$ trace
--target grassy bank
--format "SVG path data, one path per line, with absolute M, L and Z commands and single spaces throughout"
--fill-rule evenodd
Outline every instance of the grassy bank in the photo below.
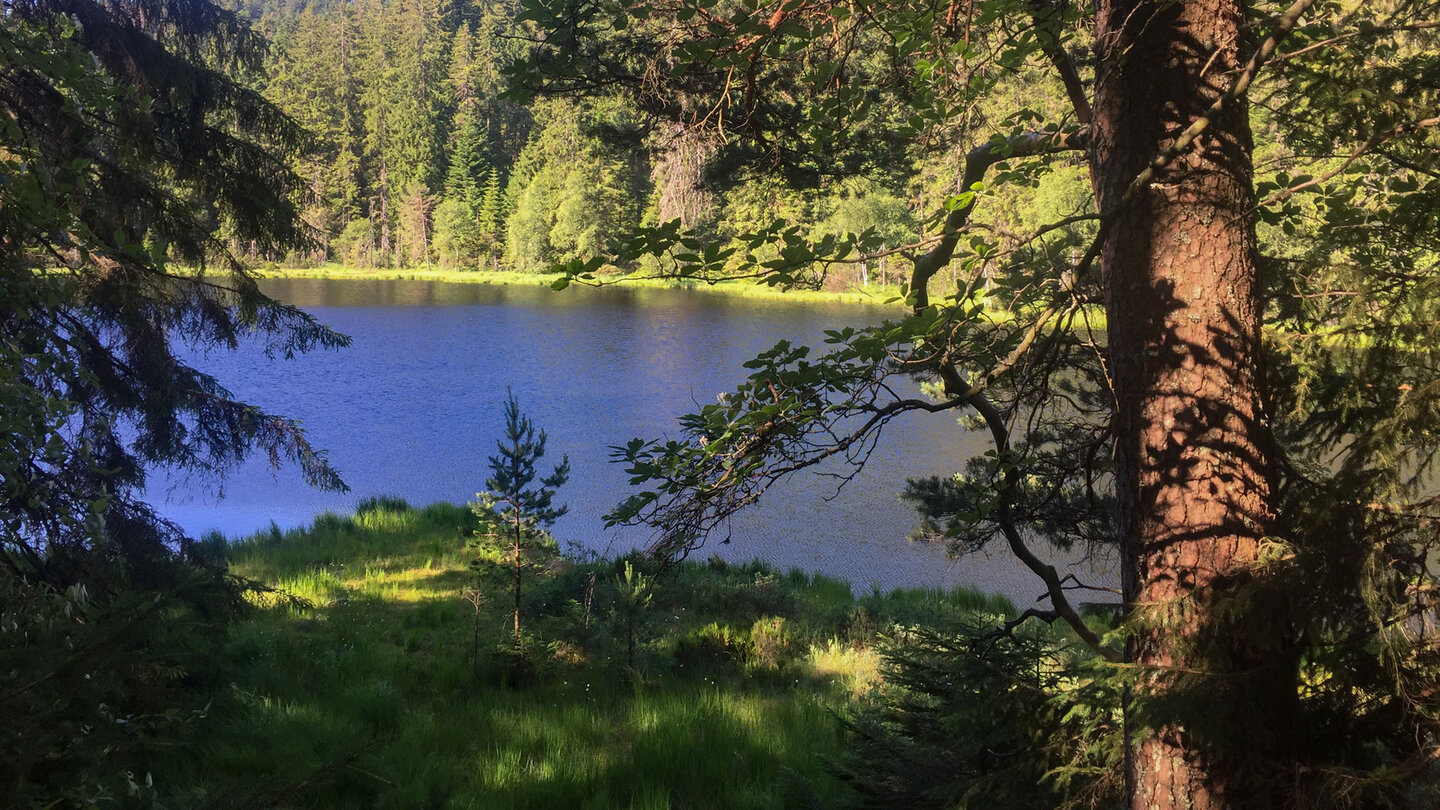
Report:
M 309 278 L 371 280 L 417 280 L 459 283 L 548 286 L 560 276 L 553 274 L 520 273 L 511 271 L 465 271 L 450 269 L 402 268 L 359 268 L 328 264 L 323 266 L 306 268 L 262 267 L 255 270 L 260 276 L 274 278 Z M 614 276 L 601 279 L 606 283 L 618 283 L 628 287 L 689 289 L 716 294 L 753 298 L 882 305 L 900 296 L 899 286 L 872 284 L 867 287 L 838 290 L 786 290 L 750 281 L 726 281 L 713 284 L 665 279 Z
M 835 715 L 880 678 L 876 640 L 888 628 L 970 611 L 1009 612 L 1008 604 L 967 592 L 904 591 L 855 597 L 844 582 L 756 565 L 685 564 L 654 579 L 649 603 L 636 615 L 632 660 L 617 561 L 572 562 L 552 553 L 537 554 L 527 575 L 521 616 L 526 639 L 523 657 L 511 648 L 510 576 L 500 555 L 468 547 L 476 520 L 466 508 L 443 504 L 417 509 L 393 500 L 369 501 L 354 517 L 321 516 L 309 530 L 267 532 L 232 546 L 232 570 L 285 591 L 255 597 L 257 610 L 233 630 L 228 645 L 230 682 L 171 764 L 170 784 L 197 784 L 189 803 L 228 806 L 439 808 L 761 808 L 843 804 L 845 788 L 824 766 L 842 748 L 842 730 Z
M 686 289 L 703 293 L 744 298 L 867 305 L 894 308 L 897 314 L 904 312 L 900 299 L 902 294 L 899 285 L 873 283 L 863 288 L 851 287 L 841 290 L 788 290 L 748 281 L 731 281 L 712 284 L 664 279 L 614 276 L 601 279 L 606 284 L 649 289 Z M 535 286 L 549 286 L 560 276 L 553 274 L 532 274 L 507 271 L 468 271 L 416 268 L 356 268 L 337 265 L 325 265 L 320 267 L 302 268 L 263 267 L 256 270 L 258 276 L 270 278 L 309 278 L 355 280 L 416 280 L 454 283 Z M 1073 324 L 1075 328 L 1103 331 L 1106 323 L 1105 311 L 1101 307 L 1091 306 Z M 1001 322 L 1011 320 L 1013 314 L 986 302 L 988 318 Z

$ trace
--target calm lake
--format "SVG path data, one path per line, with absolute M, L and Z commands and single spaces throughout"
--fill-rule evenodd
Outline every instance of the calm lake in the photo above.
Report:
M 165 515 L 195 534 L 215 529 L 236 537 L 276 524 L 283 528 L 308 524 L 320 511 L 349 512 L 365 495 L 397 494 L 416 506 L 439 500 L 466 503 L 481 490 L 500 430 L 506 386 L 513 388 L 525 412 L 550 435 L 545 470 L 566 453 L 573 475 L 557 498 L 571 508 L 552 530 L 560 541 L 611 554 L 648 543 L 646 529 L 602 529 L 602 516 L 629 491 L 624 470 L 609 461 L 609 448 L 635 438 L 677 436 L 677 417 L 731 389 L 744 375 L 743 362 L 782 339 L 820 346 L 825 328 L 872 323 L 895 311 L 877 307 L 743 299 L 699 291 L 620 288 L 573 288 L 556 294 L 547 288 L 410 281 L 352 281 L 293 279 L 264 281 L 268 294 L 303 307 L 354 340 L 349 349 L 270 361 L 256 347 L 189 356 L 241 399 L 302 421 L 313 444 L 325 450 L 352 490 L 347 494 L 322 493 L 306 488 L 293 468 L 274 473 L 260 460 L 245 465 L 219 488 L 188 480 L 155 480 L 150 493 Z M 983 438 L 958 428 L 954 416 L 915 414 L 889 427 L 862 475 L 837 492 L 834 479 L 811 473 L 782 483 L 755 509 L 732 522 L 730 543 L 713 542 L 696 555 L 742 561 L 756 558 L 844 578 L 860 589 L 965 584 L 1028 602 L 1041 592 L 1037 581 L 1002 551 L 950 562 L 942 549 L 906 541 L 917 517 L 897 496 L 907 476 L 952 473 L 968 455 L 985 450 Z

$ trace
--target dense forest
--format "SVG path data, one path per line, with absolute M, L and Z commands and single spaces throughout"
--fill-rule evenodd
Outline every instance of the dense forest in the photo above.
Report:
M 896 280 L 903 270 L 890 251 L 921 241 L 923 213 L 945 198 L 957 151 L 931 149 L 857 175 L 793 178 L 718 161 L 715 137 L 646 116 L 622 95 L 520 99 L 508 91 L 504 72 L 535 34 L 519 18 L 518 3 L 437 0 L 387 3 L 252 3 L 244 9 L 272 42 L 261 91 L 315 136 L 313 148 L 297 160 L 303 217 L 318 239 L 312 249 L 287 255 L 256 257 L 298 265 L 336 262 L 355 267 L 431 266 L 539 272 L 557 263 L 591 260 L 637 226 L 677 222 L 728 249 L 745 245 L 749 236 L 782 220 L 811 238 L 874 230 L 873 260 L 845 268 L 841 283 Z M 1054 214 L 1084 213 L 1088 201 L 1083 182 L 1073 167 L 991 209 L 995 227 L 1014 235 Z M 1017 78 L 1013 93 L 1054 94 L 1058 89 L 1033 74 Z M 651 257 L 617 269 L 661 272 L 670 268 Z

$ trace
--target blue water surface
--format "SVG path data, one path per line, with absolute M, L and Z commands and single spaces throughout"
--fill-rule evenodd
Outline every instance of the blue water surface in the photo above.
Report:
M 825 329 L 868 324 L 898 314 L 894 308 L 744 299 L 689 290 L 572 288 L 560 293 L 537 287 L 407 281 L 269 280 L 266 292 L 305 309 L 354 340 L 350 348 L 270 360 L 255 346 L 187 355 L 243 400 L 302 421 L 313 444 L 324 449 L 352 490 L 344 495 L 306 488 L 293 467 L 273 471 L 261 460 L 248 461 L 222 484 L 163 476 L 150 487 L 164 514 L 195 534 L 215 529 L 236 537 L 276 524 L 283 528 L 308 524 L 319 511 L 350 512 L 365 495 L 399 495 L 417 506 L 438 500 L 467 503 L 485 486 L 487 457 L 495 452 L 507 387 L 515 392 L 525 412 L 548 433 L 551 462 L 568 455 L 574 472 L 558 498 L 571 508 L 552 530 L 560 541 L 612 555 L 651 540 L 644 528 L 603 529 L 601 517 L 630 491 L 623 468 L 610 462 L 610 448 L 634 438 L 677 436 L 677 417 L 729 390 L 746 374 L 741 364 L 781 339 L 821 346 Z M 714 542 L 701 552 L 739 561 L 755 558 L 844 578 L 858 588 L 966 584 L 1031 602 L 1040 585 L 1002 551 L 951 562 L 939 548 L 906 541 L 918 518 L 897 496 L 907 476 L 951 473 L 986 446 L 983 438 L 958 426 L 954 415 L 913 414 L 889 427 L 862 473 L 839 491 L 833 477 L 795 475 L 729 526 L 728 543 Z

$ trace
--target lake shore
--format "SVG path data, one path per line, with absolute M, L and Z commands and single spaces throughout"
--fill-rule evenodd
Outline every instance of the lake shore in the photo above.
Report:
M 646 288 L 686 289 L 707 293 L 746 298 L 780 299 L 802 302 L 825 302 L 902 307 L 901 289 L 895 284 L 882 285 L 877 283 L 861 288 L 851 287 L 841 290 L 782 289 L 749 280 L 723 281 L 714 283 L 650 277 L 602 276 L 594 281 L 571 281 L 576 286 L 623 286 Z M 403 268 L 359 268 L 330 264 L 317 267 L 258 267 L 253 270 L 259 278 L 302 278 L 352 280 L 408 280 L 471 284 L 526 286 L 550 286 L 561 274 L 538 274 L 507 271 L 464 271 L 451 269 Z

